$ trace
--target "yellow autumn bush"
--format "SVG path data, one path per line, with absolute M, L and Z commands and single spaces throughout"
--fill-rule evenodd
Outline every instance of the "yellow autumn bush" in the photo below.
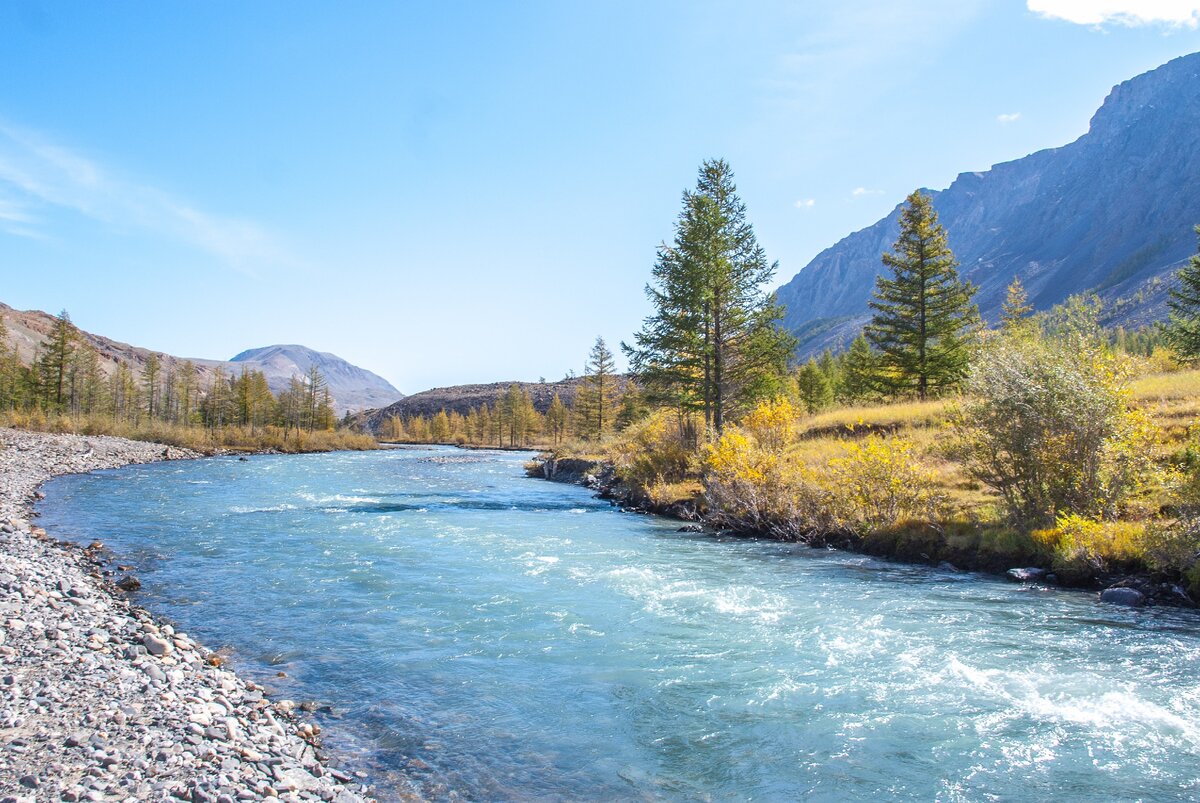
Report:
M 827 531 L 833 524 L 828 493 L 813 473 L 798 462 L 786 459 L 777 449 L 764 448 L 746 431 L 736 427 L 728 430 L 715 443 L 706 446 L 703 453 L 705 498 L 711 519 L 720 526 L 739 531 L 762 533 L 790 540 L 804 540 L 813 534 Z
M 843 455 L 828 462 L 825 479 L 838 521 L 854 530 L 870 530 L 893 525 L 902 521 L 913 520 L 936 523 L 944 500 L 937 491 L 936 476 L 919 462 L 914 443 L 901 437 L 870 436 L 860 441 L 846 442 Z
M 1053 569 L 1067 582 L 1083 582 L 1117 565 L 1143 561 L 1146 526 L 1141 522 L 1118 521 L 1099 521 L 1073 512 L 1059 515 L 1054 527 L 1032 531 L 1033 539 L 1051 552 Z

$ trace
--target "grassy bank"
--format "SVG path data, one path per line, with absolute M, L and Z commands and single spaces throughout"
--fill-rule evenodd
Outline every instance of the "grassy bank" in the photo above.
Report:
M 1179 584 L 1200 599 L 1200 571 L 1195 560 L 1199 541 L 1179 524 L 1184 497 L 1198 457 L 1196 420 L 1200 414 L 1200 369 L 1147 374 L 1127 382 L 1125 404 L 1146 421 L 1145 470 L 1137 486 L 1106 516 L 1065 515 L 1037 524 L 1015 522 L 1003 496 L 978 478 L 961 451 L 963 399 L 852 406 L 805 416 L 789 404 L 750 415 L 716 443 L 695 451 L 683 450 L 670 438 L 671 418 L 661 413 L 602 444 L 571 444 L 552 453 L 553 458 L 573 466 L 611 466 L 610 492 L 633 504 L 653 510 L 697 518 L 736 531 L 848 548 L 884 557 L 935 564 L 944 561 L 961 568 L 997 572 L 1020 566 L 1044 568 L 1068 585 L 1106 585 L 1134 575 L 1151 584 Z

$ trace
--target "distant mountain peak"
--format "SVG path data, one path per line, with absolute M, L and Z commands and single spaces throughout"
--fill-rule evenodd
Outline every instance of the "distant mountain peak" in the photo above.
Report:
M 367 409 L 385 407 L 403 398 L 403 394 L 380 376 L 354 365 L 329 352 L 320 352 L 300 344 L 276 344 L 246 350 L 231 358 L 230 363 L 263 371 L 273 391 L 277 392 L 286 388 L 293 376 L 304 376 L 315 365 L 326 381 L 339 413 L 347 411 L 354 413 Z
M 1120 306 L 1112 322 L 1136 327 L 1164 316 L 1169 276 L 1197 247 L 1193 227 L 1200 219 L 1200 196 L 1194 189 L 1200 181 L 1200 53 L 1183 56 L 1115 86 L 1092 118 L 1087 132 L 1072 143 L 992 166 L 991 170 L 961 173 L 949 187 L 934 194 L 934 205 L 965 276 L 979 287 L 978 300 L 984 317 L 994 321 L 1010 280 L 1020 277 L 1037 309 L 1046 309 L 1075 293 L 1095 292 Z M 828 346 L 847 345 L 867 318 L 875 278 L 883 269 L 881 257 L 898 235 L 899 206 L 885 218 L 824 250 L 777 292 L 786 309 L 785 326 L 801 335 L 803 355 Z

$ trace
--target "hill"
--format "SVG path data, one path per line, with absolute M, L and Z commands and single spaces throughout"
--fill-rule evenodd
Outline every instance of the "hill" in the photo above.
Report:
M 286 388 L 293 376 L 305 376 L 314 365 L 320 371 L 337 403 L 336 408 L 339 414 L 348 411 L 353 414 L 366 409 L 385 407 L 405 396 L 383 378 L 328 352 L 319 352 L 304 346 L 291 344 L 268 346 L 244 351 L 233 357 L 230 363 L 233 370 L 240 371 L 243 366 L 263 371 L 272 390 L 277 393 Z
M 1115 86 L 1090 122 L 1089 130 L 1076 141 L 979 172 L 963 173 L 944 191 L 930 193 L 965 277 L 979 286 L 978 303 L 985 318 L 994 322 L 1011 279 L 1020 277 L 1037 309 L 1046 309 L 1074 294 L 1093 291 L 1110 303 L 1109 323 L 1135 327 L 1163 318 L 1170 276 L 1197 247 L 1193 226 L 1200 221 L 1200 195 L 1193 190 L 1200 180 L 1200 54 L 1191 54 Z M 868 318 L 867 303 L 882 265 L 880 258 L 898 236 L 899 205 L 889 216 L 824 250 L 777 292 L 786 309 L 785 325 L 800 337 L 802 355 L 851 340 Z
M 567 406 L 574 406 L 576 393 L 584 378 L 574 377 L 554 382 L 500 382 L 484 384 L 473 384 L 435 388 L 408 396 L 382 409 L 367 411 L 359 421 L 364 429 L 371 432 L 378 432 L 382 423 L 392 416 L 407 418 L 419 415 L 432 416 L 442 410 L 463 414 L 484 404 L 494 405 L 513 384 L 529 393 L 536 411 L 545 414 L 556 392 Z M 628 380 L 624 377 L 618 377 L 622 387 Z

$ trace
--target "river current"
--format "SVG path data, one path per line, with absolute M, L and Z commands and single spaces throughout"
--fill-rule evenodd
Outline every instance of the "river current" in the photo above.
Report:
M 1200 798 L 1200 613 L 1101 605 L 1092 594 L 1016 585 L 985 576 L 902 565 L 791 544 L 678 532 L 678 523 L 619 511 L 581 488 L 526 479 L 522 454 L 400 448 L 381 452 L 209 459 L 142 466 L 53 480 L 39 511 L 54 536 L 103 541 L 144 582 L 136 600 L 212 647 L 230 647 L 235 667 L 285 697 L 316 701 L 327 744 L 345 766 L 368 773 L 384 798 L 401 775 L 429 796 L 477 799 L 890 800 L 1180 800 Z

